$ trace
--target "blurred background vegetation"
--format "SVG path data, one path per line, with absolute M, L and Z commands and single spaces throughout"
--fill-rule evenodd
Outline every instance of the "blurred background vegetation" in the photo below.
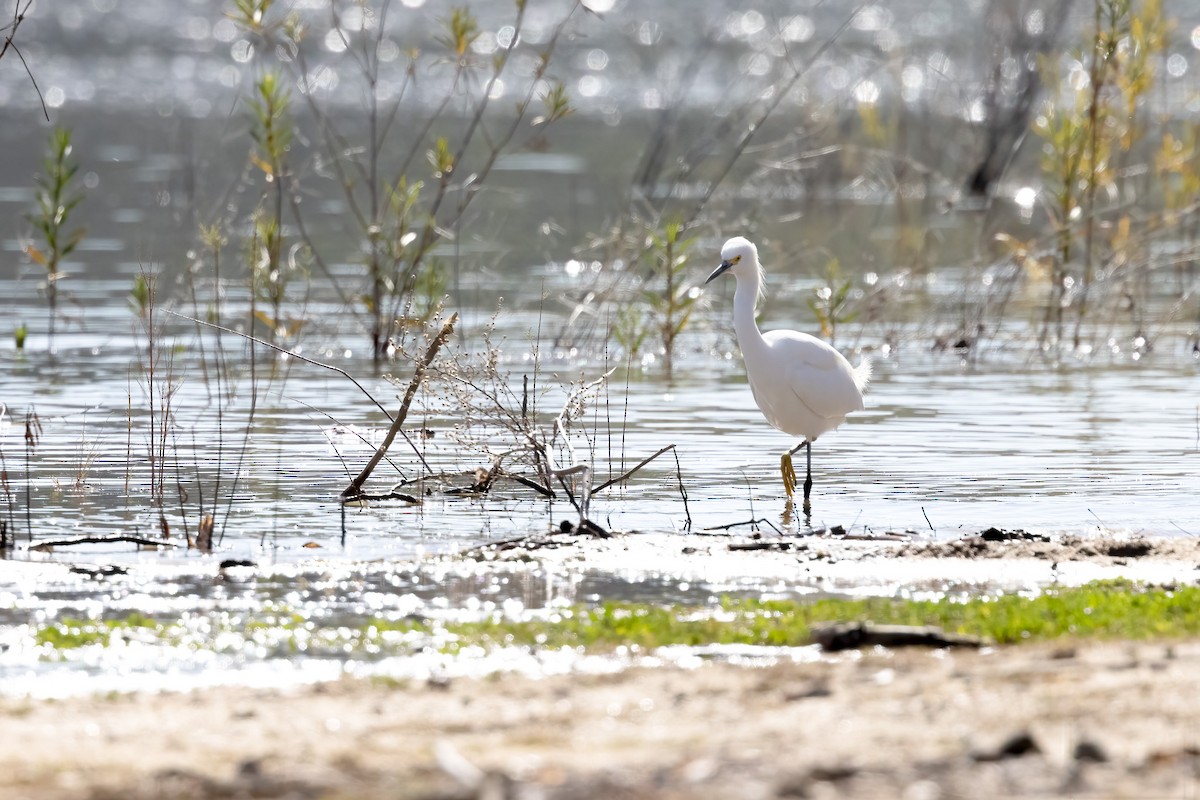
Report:
M 1165 340 L 1184 353 L 1196 352 L 1200 90 L 1200 9 L 1158 0 L 947 0 L 849 4 L 765 2 L 752 9 L 715 0 L 689 4 L 619 0 L 486 0 L 462 5 L 418 0 L 232 0 L 219 6 L 199 0 L 134 8 L 110 0 L 26 6 L 18 44 L 37 85 L 10 54 L 0 70 L 0 101 L 5 108 L 0 203 L 12 209 L 3 247 L 10 274 L 39 289 L 54 321 L 84 279 L 126 279 L 136 300 L 146 271 L 165 276 L 159 300 L 193 302 L 197 312 L 290 347 L 312 331 L 365 346 L 381 364 L 443 304 L 491 313 L 501 295 L 548 318 L 542 330 L 569 353 L 613 348 L 639 363 L 666 365 L 707 308 L 697 288 L 725 237 L 741 233 L 757 241 L 775 285 L 762 310 L 855 346 L 890 348 L 906 342 L 973 355 L 989 342 L 1087 358 L 1104 349 L 1144 354 Z M 19 295 L 10 300 L 12 331 L 39 327 Z M 37 110 L 43 99 L 57 129 L 50 135 Z M 62 214 L 44 204 L 58 192 Z

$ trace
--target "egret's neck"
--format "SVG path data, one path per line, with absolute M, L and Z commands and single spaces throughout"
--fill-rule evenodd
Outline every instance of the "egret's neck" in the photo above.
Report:
M 760 279 L 756 268 L 747 278 L 738 277 L 734 299 L 734 324 L 738 342 L 744 354 L 749 349 L 756 349 L 764 346 L 763 338 L 755 320 L 755 310 L 760 288 Z

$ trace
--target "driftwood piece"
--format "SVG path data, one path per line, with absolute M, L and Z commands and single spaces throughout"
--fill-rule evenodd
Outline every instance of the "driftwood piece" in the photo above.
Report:
M 162 540 L 130 535 L 117 535 L 115 536 L 86 536 L 69 539 L 43 541 L 28 547 L 32 551 L 47 551 L 57 547 L 63 547 L 90 544 L 131 543 L 141 546 L 156 547 L 178 547 L 173 543 Z
M 793 549 L 795 543 L 787 541 L 775 540 L 758 540 L 760 541 L 740 542 L 729 543 L 728 548 L 731 551 L 787 551 Z
M 747 521 L 731 523 L 723 525 L 711 526 L 703 529 L 703 532 L 720 531 L 728 531 L 736 527 L 749 526 L 757 529 L 760 523 L 764 523 L 773 529 L 779 535 L 783 535 L 782 531 L 767 518 L 753 518 Z
M 354 498 L 361 494 L 363 486 L 378 464 L 382 460 L 401 429 L 413 400 L 429 365 L 435 358 L 438 351 L 452 333 L 458 317 L 458 313 L 453 313 L 430 344 L 421 360 L 417 363 L 415 371 L 403 398 L 400 409 L 394 419 L 385 438 L 367 464 L 342 493 L 342 498 Z
M 1049 542 L 1050 538 L 1046 535 L 1030 533 L 1022 529 L 1010 530 L 1005 530 L 991 527 L 978 534 L 979 538 L 986 542 L 1016 541 Z
M 128 568 L 112 565 L 106 565 L 95 567 L 90 567 L 79 565 L 75 565 L 70 568 L 69 572 L 73 574 L 79 574 L 94 579 L 124 575 L 128 574 Z
M 393 491 L 383 493 L 373 494 L 361 492 L 351 496 L 342 496 L 342 503 L 345 505 L 351 505 L 356 503 L 377 502 L 392 500 L 398 500 L 413 505 L 422 505 L 422 500 L 414 495 Z
M 568 520 L 563 520 L 560 525 L 560 529 L 562 533 L 573 534 L 577 536 L 590 536 L 593 538 L 612 538 L 613 534 L 596 523 L 589 519 L 584 518 L 578 525 L 575 525 Z
M 947 633 L 933 626 L 882 625 L 869 622 L 851 622 L 814 625 L 811 633 L 813 641 L 829 652 L 833 652 L 870 646 L 896 647 L 917 646 L 940 648 L 956 646 L 977 648 L 986 645 L 987 641 L 979 637 Z
M 543 549 L 551 549 L 574 545 L 582 536 L 597 539 L 613 538 L 614 534 L 586 518 L 581 525 L 577 525 L 568 520 L 562 520 L 558 531 L 537 535 L 527 535 L 485 543 L 462 552 L 463 557 L 478 560 L 486 558 L 491 554 L 515 550 L 524 550 L 533 551 Z

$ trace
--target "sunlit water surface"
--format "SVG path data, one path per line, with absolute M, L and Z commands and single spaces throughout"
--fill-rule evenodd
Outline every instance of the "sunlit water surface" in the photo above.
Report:
M 260 349 L 252 374 L 243 341 L 226 335 L 227 372 L 215 368 L 216 337 L 166 317 L 157 383 L 148 381 L 145 331 L 127 301 L 139 271 L 162 273 L 164 304 L 188 312 L 188 286 L 174 282 L 195 243 L 195 224 L 238 187 L 249 144 L 237 98 L 254 72 L 236 29 L 203 0 L 167 10 L 97 1 L 36 9 L 20 33 L 57 122 L 72 126 L 88 197 L 74 217 L 89 233 L 67 264 L 56 356 L 47 356 L 40 268 L 24 259 L 32 174 L 45 142 L 27 77 L 15 68 L 0 76 L 0 99 L 14 112 L 1 133 L 0 206 L 14 223 L 0 231 L 0 251 L 17 267 L 1 279 L 3 518 L 18 542 L 0 581 L 0 692 L 40 694 L 229 682 L 271 684 L 324 679 L 349 671 L 421 676 L 457 670 L 582 668 L 578 654 L 513 654 L 452 664 L 432 651 L 359 648 L 347 632 L 372 616 L 512 612 L 608 598 L 705 603 L 718 588 L 629 565 L 629 573 L 506 571 L 429 560 L 488 542 L 542 532 L 579 516 L 562 495 L 551 502 L 506 482 L 484 497 L 447 495 L 490 459 L 451 436 L 457 419 L 440 401 L 446 386 L 435 379 L 410 418 L 410 430 L 431 467 L 452 475 L 413 506 L 394 500 L 342 510 L 337 496 L 371 452 L 388 425 L 385 416 L 344 377 Z M 593 339 L 576 352 L 552 345 L 564 312 L 588 287 L 569 274 L 570 242 L 603 228 L 626 189 L 633 153 L 660 107 L 663 70 L 703 41 L 708 54 L 692 95 L 672 101 L 706 114 L 744 78 L 745 58 L 768 47 L 764 20 L 787 19 L 788 42 L 813 48 L 844 21 L 845 10 L 817 4 L 732 12 L 719 2 L 681 19 L 674 4 L 613 4 L 613 14 L 586 18 L 555 65 L 582 111 L 554 135 L 549 153 L 521 152 L 497 165 L 495 198 L 463 241 L 487 270 L 455 272 L 454 293 L 465 305 L 456 346 L 473 350 L 501 295 L 506 296 L 498 332 L 514 392 L 534 369 L 530 342 L 539 342 L 536 424 L 547 433 L 569 387 L 619 368 L 573 429 L 574 454 L 599 484 L 670 444 L 676 447 L 592 501 L 590 518 L 610 531 L 695 531 L 757 519 L 789 536 L 839 525 L 853 533 L 901 531 L 938 539 L 995 527 L 1045 532 L 1200 535 L 1200 382 L 1186 324 L 1163 326 L 1153 352 L 1130 354 L 1123 327 L 1105 354 L 1059 365 L 1028 348 L 1027 309 L 1012 312 L 1017 345 L 965 358 L 929 349 L 939 331 L 918 309 L 893 309 L 893 329 L 843 330 L 838 344 L 863 344 L 876 363 L 867 409 L 815 445 L 813 519 L 787 512 L 779 476 L 779 454 L 795 444 L 766 425 L 753 404 L 728 327 L 729 287 L 718 287 L 682 344 L 670 384 L 656 359 L 630 366 Z M 877 91 L 878 63 L 852 54 L 909 48 L 920 66 L 908 101 L 959 116 L 964 84 L 992 73 L 971 51 L 982 17 L 960 3 L 869 6 L 835 55 L 812 72 L 813 99 L 838 107 L 850 86 Z M 344 306 L 318 290 L 296 314 L 319 322 L 301 337 L 305 355 L 349 370 L 389 409 L 402 391 L 378 377 Z M 32 644 L 35 631 L 64 618 L 125 617 L 133 611 L 179 622 L 170 642 L 133 635 L 62 658 Z M 879 198 L 860 187 L 778 213 L 844 232 L 828 243 L 849 267 L 865 231 L 882 236 Z M 163 377 L 173 375 L 163 505 L 174 547 L 142 551 L 129 544 L 77 545 L 37 553 L 28 545 L 89 536 L 161 536 L 151 485 L 152 412 L 161 422 Z M 301 174 L 310 221 L 332 238 L 333 272 L 358 287 L 357 242 L 343 241 L 348 210 L 336 190 Z M 812 264 L 775 275 L 768 326 L 806 324 Z M 1195 34 L 1171 40 L 1175 70 L 1155 100 L 1194 115 Z M 328 78 L 315 97 L 352 121 L 362 95 L 343 63 L 317 45 L 312 54 Z M 427 7 L 388 18 L 404 48 L 430 40 L 436 16 Z M 422 471 L 414 451 L 399 443 L 372 483 L 377 491 Z M 216 497 L 218 548 L 211 556 L 182 547 Z M 243 326 L 247 313 L 236 275 L 223 286 L 226 321 Z M 509 21 L 511 3 L 476 3 L 489 36 Z M 745 580 L 736 591 L 812 591 L 799 571 L 785 586 Z M 416 94 L 419 109 L 436 106 L 446 87 L 431 79 Z M 925 289 L 944 302 L 969 287 L 952 277 Z M 255 563 L 238 578 L 218 578 L 218 563 L 229 558 Z M 15 352 L 9 333 L 23 320 L 32 330 L 24 353 Z M 105 579 L 67 571 L 67 566 L 128 570 Z M 281 621 L 295 614 L 309 622 L 299 641 Z M 514 444 L 495 428 L 484 431 L 497 451 Z M 412 367 L 399 360 L 387 368 L 405 383 Z M 26 424 L 35 412 L 41 432 L 27 445 Z M 930 225 L 974 225 L 949 213 Z M 383 77 L 384 100 L 394 88 L 399 69 Z M 529 36 L 558 20 L 554 7 Z M 640 13 L 641 24 L 610 23 Z M 318 29 L 311 41 L 338 42 Z
M 210 332 L 202 349 L 192 327 L 172 319 L 157 344 L 172 354 L 174 428 L 168 433 L 165 512 L 174 546 L 155 551 L 122 544 L 60 546 L 51 552 L 30 551 L 27 545 L 87 536 L 162 535 L 150 489 L 150 411 L 144 337 L 135 316 L 118 303 L 123 284 L 96 282 L 96 305 L 60 333 L 53 358 L 35 336 L 21 355 L 8 346 L 7 410 L 0 431 L 8 489 L 5 518 L 18 540 L 0 590 L 0 672 L 7 693 L 51 695 L 111 688 L 305 682 L 349 673 L 421 676 L 494 670 L 608 669 L 644 657 L 634 652 L 606 661 L 508 650 L 457 660 L 406 642 L 364 644 L 356 629 L 372 618 L 424 614 L 524 613 L 562 603 L 614 598 L 703 604 L 731 587 L 707 587 L 630 563 L 625 573 L 504 571 L 428 559 L 498 540 L 543 532 L 579 515 L 561 495 L 552 502 L 509 482 L 485 496 L 450 495 L 490 459 L 453 435 L 457 419 L 444 405 L 446 383 L 435 376 L 412 413 L 407 428 L 431 468 L 446 473 L 415 505 L 388 500 L 342 509 L 337 496 L 367 458 L 388 425 L 385 416 L 348 379 L 262 350 L 256 361 L 257 403 L 247 437 L 252 385 L 244 340 L 223 337 L 229 368 L 217 383 Z M 593 496 L 589 516 L 606 529 L 627 532 L 693 532 L 754 519 L 791 537 L 839 524 L 853 533 L 907 532 L 942 539 L 995 526 L 1045 532 L 1200 535 L 1195 467 L 1200 454 L 1196 367 L 1183 348 L 1097 363 L 1053 366 L 1035 355 L 997 351 L 973 366 L 952 353 L 931 353 L 922 338 L 877 353 L 867 409 L 815 444 L 812 524 L 787 507 L 778 473 L 779 453 L 794 443 L 761 420 L 721 317 L 720 300 L 681 348 L 673 383 L 662 380 L 660 364 L 617 370 L 571 429 L 575 460 L 590 465 L 596 485 L 668 445 L 676 446 L 624 482 Z M 122 618 L 134 612 L 175 621 L 169 640 L 136 633 L 61 654 L 33 645 L 35 631 L 64 618 Z M 610 368 L 597 353 L 569 358 L 548 345 L 539 352 L 537 425 L 548 433 L 571 385 L 594 380 Z M 307 343 L 306 355 L 348 369 L 385 406 L 395 408 L 402 389 L 378 377 L 350 335 Z M 537 314 L 519 311 L 500 318 L 501 368 L 513 387 L 533 372 Z M 371 484 L 377 491 L 422 472 L 414 450 L 399 443 Z M 216 495 L 218 552 L 207 556 L 183 546 Z M 793 584 L 742 582 L 731 590 L 755 595 L 813 591 L 799 567 Z M 488 313 L 468 312 L 452 351 L 477 338 Z M 119 567 L 128 572 L 101 579 L 66 571 L 64 566 Z M 227 558 L 254 562 L 239 578 L 220 577 L 216 566 Z M 501 428 L 478 429 L 498 451 L 512 445 Z M 26 419 L 35 412 L 41 429 L 34 446 L 25 444 Z M 291 626 L 295 614 L 307 621 L 299 646 Z M 399 360 L 389 367 L 405 383 L 411 366 Z M 561 467 L 572 455 L 558 447 Z

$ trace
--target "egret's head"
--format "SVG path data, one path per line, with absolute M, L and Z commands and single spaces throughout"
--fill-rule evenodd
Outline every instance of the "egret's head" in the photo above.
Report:
M 740 236 L 729 239 L 721 249 L 721 264 L 710 275 L 706 281 L 708 283 L 729 270 L 738 278 L 761 277 L 756 246 L 748 240 Z

